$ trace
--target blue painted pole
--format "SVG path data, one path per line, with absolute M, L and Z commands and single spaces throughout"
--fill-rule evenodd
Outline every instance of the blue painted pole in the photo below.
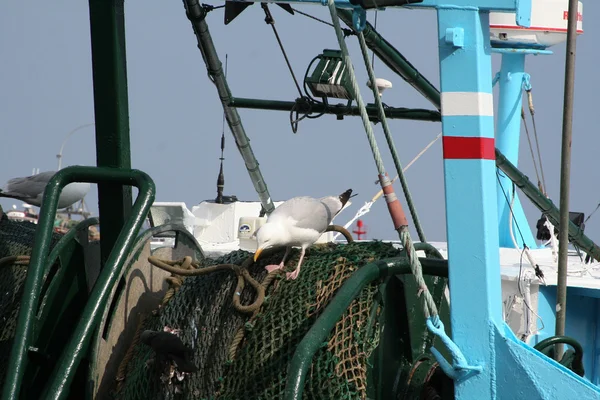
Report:
M 455 396 L 456 400 L 496 399 L 494 336 L 502 322 L 500 273 L 498 243 L 498 221 L 496 197 L 496 177 L 491 63 L 491 50 L 489 40 L 489 14 L 474 7 L 438 6 L 438 23 L 445 189 L 450 291 L 452 338 L 464 354 L 469 364 L 483 367 L 482 371 L 455 382 Z
M 526 55 L 522 53 L 503 53 L 502 58 L 499 85 L 499 97 L 496 142 L 496 146 L 513 165 L 517 166 L 519 155 L 519 146 L 521 127 L 522 91 Z M 514 248 L 513 236 L 517 244 L 518 248 L 522 248 L 523 242 L 530 248 L 538 248 L 516 191 L 512 207 L 513 213 L 513 219 L 510 215 L 509 202 L 512 198 L 512 181 L 501 173 L 497 190 L 497 202 L 499 221 L 499 243 L 500 247 Z M 509 230 L 512 223 L 512 236 Z

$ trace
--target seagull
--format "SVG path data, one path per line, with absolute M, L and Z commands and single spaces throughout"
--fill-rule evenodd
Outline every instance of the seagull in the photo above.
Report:
M 35 175 L 10 179 L 4 187 L 0 191 L 0 197 L 12 198 L 20 200 L 35 206 L 41 207 L 44 191 L 48 182 L 57 171 L 46 171 Z M 81 183 L 77 182 L 66 185 L 61 192 L 58 203 L 58 209 L 62 209 L 70 206 L 83 199 L 90 189 L 90 183 Z
M 343 209 L 350 197 L 353 189 L 349 189 L 338 196 L 329 196 L 318 199 L 310 197 L 296 197 L 286 201 L 279 206 L 271 213 L 266 222 L 256 233 L 258 247 L 254 257 L 255 263 L 262 252 L 266 249 L 283 246 L 287 246 L 283 259 L 279 265 L 270 265 L 264 268 L 269 272 L 283 268 L 291 246 L 301 247 L 300 257 L 296 269 L 286 274 L 286 279 L 297 279 L 306 249 L 317 241 L 326 230 L 335 216 Z

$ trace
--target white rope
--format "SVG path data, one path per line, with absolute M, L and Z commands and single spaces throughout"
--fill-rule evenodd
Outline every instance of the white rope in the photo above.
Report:
M 369 212 L 371 207 L 383 194 L 383 190 L 380 189 L 376 195 L 369 201 L 364 204 L 357 212 L 354 217 L 345 224 L 343 228 L 347 229 L 357 220 Z M 403 169 L 403 172 L 406 172 L 427 150 L 443 135 L 440 132 L 436 137 L 419 152 Z M 342 234 L 336 233 L 332 240 L 335 240 Z M 397 180 L 399 176 L 395 175 L 397 176 L 390 181 L 393 183 Z
M 328 0 L 328 5 L 335 31 L 337 39 L 343 54 L 346 67 L 348 70 L 350 82 L 356 99 L 368 139 L 377 167 L 380 178 L 382 179 L 386 176 L 382 158 L 378 148 L 371 123 L 368 116 L 364 102 L 362 98 L 354 70 L 340 25 L 339 19 L 335 5 L 334 0 Z M 433 317 L 433 323 L 435 327 L 439 328 L 443 325 L 439 319 L 437 307 L 433 298 L 427 287 L 422 274 L 422 267 L 415 250 L 408 230 L 406 226 L 398 227 L 398 232 L 402 243 L 409 258 L 411 271 L 420 290 L 417 296 L 422 294 L 424 300 L 423 307 L 423 311 L 426 318 Z M 367 54 L 365 61 L 370 81 L 374 83 L 375 79 L 369 59 Z M 362 32 L 357 32 L 362 52 L 365 56 L 365 44 Z M 381 120 L 385 119 L 382 103 L 376 99 L 379 112 L 382 116 Z M 376 85 L 372 85 L 374 89 Z M 400 168 L 398 171 L 400 176 Z

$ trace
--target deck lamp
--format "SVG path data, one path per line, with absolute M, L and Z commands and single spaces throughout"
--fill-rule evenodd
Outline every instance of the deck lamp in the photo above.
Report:
M 353 95 L 348 71 L 344 62 L 342 52 L 339 50 L 324 49 L 323 53 L 314 58 L 309 65 L 307 72 L 304 79 L 304 83 L 310 90 L 315 97 L 328 98 L 334 98 L 351 100 L 355 97 Z M 308 76 L 311 65 L 317 60 L 319 60 L 311 75 Z

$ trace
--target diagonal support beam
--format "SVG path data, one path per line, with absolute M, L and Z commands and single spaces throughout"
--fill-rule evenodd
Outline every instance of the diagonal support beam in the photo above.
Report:
M 367 45 L 382 62 L 401 77 L 419 92 L 439 110 L 441 106 L 439 90 L 426 78 L 389 42 L 380 34 L 376 30 L 371 24 L 367 22 L 363 31 L 364 38 Z M 353 16 L 352 11 L 342 9 L 338 9 L 338 16 L 348 27 L 352 28 L 353 24 Z
M 240 117 L 236 108 L 229 106 L 232 96 L 220 61 L 205 18 L 206 14 L 198 0 L 184 0 L 187 15 L 193 27 L 203 59 L 209 74 L 215 85 L 219 94 L 228 125 L 234 137 L 236 145 L 245 163 L 246 168 L 266 214 L 270 214 L 275 208 L 266 184 L 251 146 L 250 141 L 246 134 Z

